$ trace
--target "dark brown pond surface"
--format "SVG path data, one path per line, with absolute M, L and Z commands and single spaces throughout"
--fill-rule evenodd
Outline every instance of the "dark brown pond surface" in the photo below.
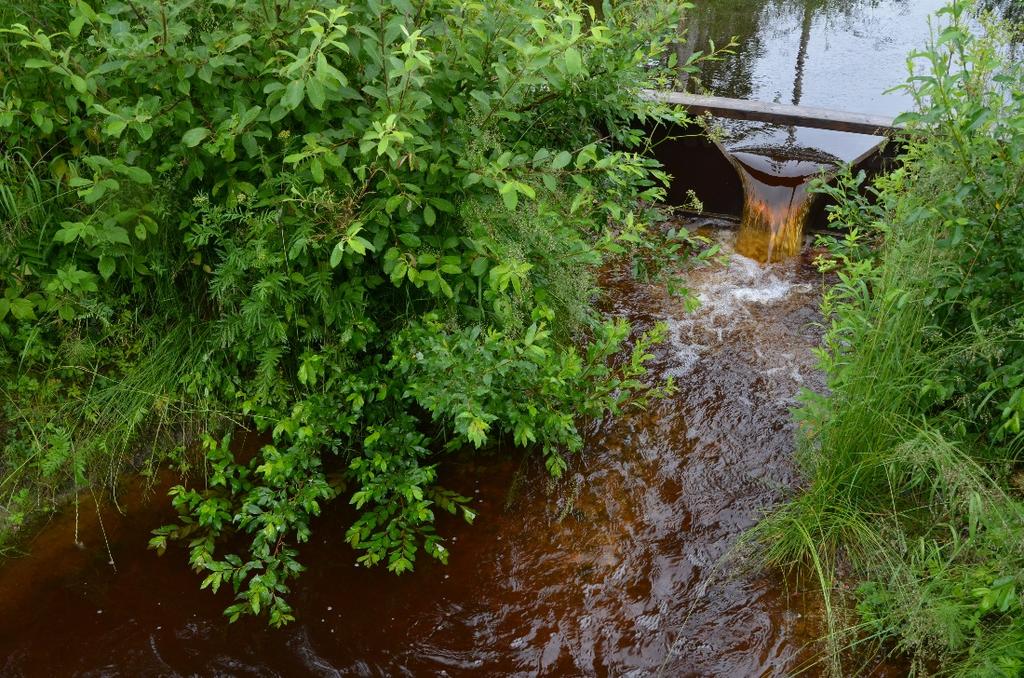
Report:
M 151 529 L 168 519 L 165 498 L 125 497 L 126 517 L 107 509 L 103 518 L 109 553 L 93 507 L 82 501 L 78 521 L 83 548 L 75 547 L 75 510 L 57 518 L 29 547 L 33 554 L 0 570 L 0 674 L 7 676 L 369 675 L 608 675 L 749 676 L 789 674 L 813 655 L 820 630 L 817 595 L 801 595 L 775 574 L 752 574 L 728 557 L 741 533 L 792 490 L 797 480 L 791 461 L 794 433 L 788 412 L 801 386 L 821 387 L 812 351 L 819 339 L 817 304 L 822 280 L 805 257 L 763 267 L 741 256 L 686 274 L 704 306 L 690 315 L 661 289 L 608 274 L 606 311 L 630 318 L 640 330 L 661 319 L 670 323 L 671 339 L 657 351 L 654 373 L 677 378 L 681 392 L 644 412 L 589 425 L 586 448 L 559 483 L 550 482 L 539 462 L 522 454 L 472 458 L 448 464 L 442 478 L 477 499 L 478 524 L 441 523 L 452 553 L 449 567 L 420 559 L 416 572 L 401 577 L 359 567 L 342 538 L 351 516 L 344 508 L 324 515 L 314 529 L 315 541 L 301 549 L 308 568 L 293 590 L 297 622 L 279 631 L 250 618 L 230 626 L 221 613 L 231 596 L 200 591 L 180 549 L 159 557 L 145 548 Z M 731 231 L 719 233 L 729 251 Z

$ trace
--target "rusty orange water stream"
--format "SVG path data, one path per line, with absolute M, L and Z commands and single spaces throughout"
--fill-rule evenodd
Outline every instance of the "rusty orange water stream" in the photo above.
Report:
M 638 283 L 613 270 L 604 276 L 606 312 L 629 317 L 639 331 L 662 319 L 671 325 L 670 341 L 655 352 L 653 377 L 677 376 L 681 392 L 645 411 L 589 424 L 585 452 L 574 459 L 562 483 L 551 483 L 537 458 L 516 453 L 454 459 L 441 468 L 444 482 L 474 497 L 479 518 L 475 527 L 444 519 L 438 528 L 450 538 L 451 562 L 447 567 L 420 558 L 415 573 L 399 577 L 357 566 L 342 537 L 353 516 L 346 507 L 331 508 L 314 526 L 314 541 L 300 550 L 308 569 L 293 588 L 297 622 L 281 630 L 267 629 L 263 620 L 246 619 L 230 626 L 220 614 L 231 594 L 200 591 L 180 549 L 161 558 L 144 548 L 151 529 L 168 518 L 166 499 L 126 498 L 127 517 L 106 509 L 104 521 L 110 554 L 91 506 L 80 506 L 79 531 L 85 549 L 74 546 L 74 513 L 61 516 L 30 545 L 33 554 L 0 570 L 0 676 L 104 675 L 189 675 L 289 676 L 298 675 L 622 675 L 745 676 L 785 674 L 812 657 L 821 631 L 818 599 L 772 573 L 756 574 L 728 558 L 740 534 L 786 495 L 798 481 L 791 463 L 794 430 L 788 413 L 800 386 L 821 386 L 812 351 L 820 339 L 815 325 L 821 279 L 805 259 L 763 267 L 735 255 L 730 266 L 714 265 L 688 273 L 686 279 L 705 304 L 692 315 L 660 288 Z
M 797 255 L 803 246 L 805 225 L 809 209 L 810 196 L 808 190 L 809 181 L 824 169 L 820 164 L 790 160 L 777 161 L 765 156 L 751 153 L 735 152 L 728 155 L 740 176 L 744 193 L 744 204 L 736 246 L 739 253 L 761 262 L 783 261 Z

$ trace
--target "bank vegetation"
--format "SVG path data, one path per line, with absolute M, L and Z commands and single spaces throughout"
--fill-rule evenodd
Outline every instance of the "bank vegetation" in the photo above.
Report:
M 973 16 L 971 4 L 957 1 L 940 12 L 931 43 L 911 56 L 912 75 L 903 88 L 913 96 L 918 109 L 899 118 L 906 126 L 898 169 L 871 181 L 849 175 L 836 189 L 826 189 L 839 203 L 831 217 L 847 236 L 826 241 L 832 251 L 824 263 L 840 280 L 826 295 L 822 309 L 829 323 L 820 358 L 828 376 L 828 394 L 806 393 L 798 415 L 804 434 L 799 459 L 809 483 L 804 491 L 758 526 L 750 536 L 766 563 L 786 567 L 802 566 L 823 587 L 832 646 L 828 660 L 835 672 L 850 676 L 866 669 L 874 652 L 909 656 L 914 674 L 1016 676 L 1024 672 L 1024 480 L 1022 424 L 1024 410 L 1024 69 L 1010 55 L 1019 36 L 1013 27 Z M 840 579 L 853 585 L 850 592 L 834 587 Z

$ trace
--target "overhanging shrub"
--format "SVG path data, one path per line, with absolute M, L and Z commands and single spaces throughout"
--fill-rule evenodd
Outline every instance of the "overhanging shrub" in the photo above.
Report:
M 361 512 L 345 536 L 368 565 L 383 563 L 397 574 L 411 569 L 420 549 L 443 562 L 449 553 L 433 525 L 438 509 L 473 518 L 467 499 L 439 486 L 437 462 L 442 451 L 509 441 L 538 447 L 555 477 L 581 445 L 576 419 L 640 404 L 654 392 L 638 379 L 660 329 L 636 341 L 631 358 L 614 368 L 609 360 L 630 334 L 625 323 L 603 321 L 592 309 L 595 270 L 610 257 L 657 251 L 659 234 L 648 230 L 666 178 L 648 158 L 637 123 L 668 114 L 636 99 L 639 87 L 657 85 L 656 63 L 676 23 L 675 10 L 654 2 L 605 3 L 600 15 L 582 3 L 373 0 L 349 5 L 327 0 L 77 0 L 9 12 L 0 47 L 4 83 L 0 103 L 0 205 L 5 223 L 0 251 L 0 361 L 4 391 L 2 468 L 8 527 L 46 497 L 117 475 L 155 445 L 182 444 L 181 464 L 200 462 L 203 477 L 173 490 L 181 522 L 159 529 L 152 545 L 162 551 L 174 537 L 188 540 L 191 564 L 213 589 L 230 582 L 239 596 L 229 615 L 267 611 L 275 625 L 289 621 L 288 581 L 300 571 L 296 549 L 324 504 L 341 496 Z M 252 461 L 237 460 L 227 444 L 237 423 L 271 431 L 273 439 Z M 242 553 L 223 552 L 219 539 L 230 532 L 249 535 Z

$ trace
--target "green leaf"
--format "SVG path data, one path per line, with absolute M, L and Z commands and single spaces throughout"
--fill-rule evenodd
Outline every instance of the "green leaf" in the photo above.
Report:
M 228 43 L 225 48 L 224 52 L 231 52 L 246 44 L 251 40 L 251 36 L 246 33 L 240 33 L 242 34 L 235 35 Z
M 103 240 L 112 243 L 119 243 L 129 245 L 130 241 L 127 230 L 119 226 L 108 226 L 103 228 L 100 234 Z
M 429 205 L 424 206 L 424 220 L 427 226 L 433 226 L 436 220 L 436 215 L 434 209 Z
M 349 240 L 348 248 L 360 255 L 365 255 L 367 250 L 372 251 L 375 249 L 371 242 L 360 236 L 355 236 Z
M 582 70 L 582 58 L 579 50 L 574 47 L 570 47 L 565 51 L 564 56 L 566 71 L 569 75 L 578 75 Z
M 534 189 L 530 185 L 518 182 L 517 181 L 516 186 L 517 191 L 521 193 L 528 198 L 532 200 L 536 198 L 536 194 Z
M 287 86 L 284 94 L 281 100 L 281 104 L 288 110 L 293 110 L 301 104 L 303 100 L 305 91 L 305 83 L 301 80 L 292 80 Z
M 70 243 L 80 238 L 90 238 L 96 235 L 96 228 L 85 222 L 62 222 L 61 227 L 53 236 L 54 242 Z
M 75 314 L 74 310 L 70 304 L 66 303 L 61 303 L 58 307 L 57 311 L 60 318 L 70 323 L 75 318 Z
M 102 183 L 98 183 L 82 194 L 85 202 L 88 204 L 93 204 L 100 200 L 107 191 L 107 186 Z
M 306 84 L 306 93 L 312 106 L 318 110 L 322 110 L 326 99 L 326 94 L 322 84 L 317 78 L 311 78 Z
M 139 167 L 127 167 L 127 166 L 120 170 L 122 174 L 129 177 L 133 182 L 140 184 L 147 185 L 152 183 L 152 177 L 147 171 Z
M 314 158 L 310 164 L 310 169 L 312 177 L 317 184 L 322 184 L 325 178 L 323 166 L 319 158 Z
M 529 346 L 534 342 L 537 332 L 538 327 L 536 323 L 533 323 L 527 330 L 524 339 L 524 345 Z
M 499 191 L 506 207 L 509 211 L 513 211 L 516 209 L 518 202 L 518 193 L 515 184 L 510 182 L 510 183 L 503 184 Z
M 85 14 L 80 14 L 73 19 L 71 24 L 68 28 L 68 32 L 71 37 L 76 38 L 82 33 L 82 30 L 85 26 Z
M 344 252 L 344 241 L 341 241 L 336 244 L 331 253 L 330 258 L 330 266 L 333 268 L 337 267 L 341 262 Z
M 33 304 L 29 299 L 23 298 L 16 298 L 10 301 L 10 312 L 15 319 L 22 320 L 31 320 L 36 318 L 33 308 Z
M 560 151 L 555 157 L 551 166 L 553 170 L 560 170 L 568 165 L 572 159 L 572 154 L 566 151 Z
M 473 275 L 478 277 L 483 275 L 487 270 L 489 265 L 489 261 L 486 257 L 480 256 L 475 259 L 472 264 L 470 270 Z
M 100 274 L 104 280 L 108 280 L 115 270 L 115 262 L 112 257 L 104 255 L 99 259 L 98 268 Z
M 104 131 L 108 136 L 119 137 L 127 125 L 127 121 L 120 119 L 112 119 L 104 127 Z
M 189 147 L 195 147 L 211 134 L 210 130 L 204 127 L 196 127 L 186 132 L 182 138 L 182 142 Z

